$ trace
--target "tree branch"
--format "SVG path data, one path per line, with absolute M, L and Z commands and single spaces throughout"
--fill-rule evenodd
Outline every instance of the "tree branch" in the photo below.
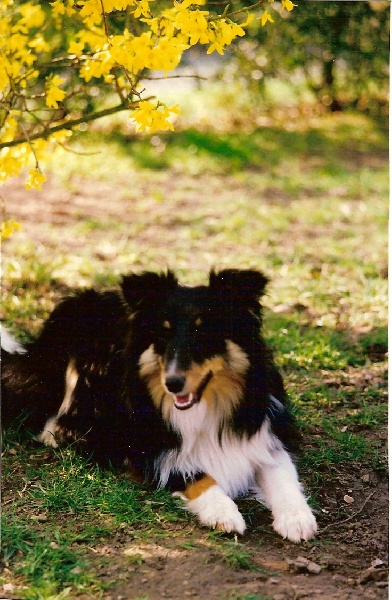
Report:
M 17 146 L 23 143 L 29 142 L 30 143 L 37 139 L 45 139 L 54 133 L 59 131 L 72 129 L 73 127 L 83 123 L 88 122 L 123 111 L 124 110 L 131 109 L 137 106 L 138 102 L 132 103 L 126 101 L 116 106 L 86 115 L 77 119 L 73 119 L 69 121 L 52 127 L 48 127 L 37 133 L 13 140 L 9 142 L 1 143 L 0 145 L 0 149 Z M 152 96 L 145 99 L 148 100 L 154 97 Z

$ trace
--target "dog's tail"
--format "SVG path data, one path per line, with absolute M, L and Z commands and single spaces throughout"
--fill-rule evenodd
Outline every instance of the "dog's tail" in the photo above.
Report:
M 22 383 L 24 379 L 22 375 L 25 368 L 25 363 L 28 356 L 28 350 L 19 342 L 14 337 L 1 323 L 0 325 L 1 355 L 1 423 L 2 427 L 7 427 L 14 423 L 17 423 L 19 417 L 23 414 L 28 395 Z
M 23 354 L 27 352 L 26 348 L 16 340 L 13 336 L 4 326 L 0 324 L 0 332 L 1 346 L 1 350 L 9 354 Z

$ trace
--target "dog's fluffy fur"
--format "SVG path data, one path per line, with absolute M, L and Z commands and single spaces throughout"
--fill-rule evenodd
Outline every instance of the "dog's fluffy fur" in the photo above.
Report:
M 53 447 L 70 441 L 100 462 L 109 461 L 116 466 L 126 465 L 135 473 L 162 486 L 173 486 L 202 524 L 228 531 L 244 533 L 245 522 L 233 499 L 252 490 L 272 512 L 275 531 L 294 542 L 313 537 L 317 529 L 316 522 L 303 494 L 296 470 L 288 451 L 294 438 L 294 425 L 287 408 L 283 383 L 261 335 L 261 309 L 259 301 L 267 281 L 260 272 L 249 270 L 225 270 L 217 273 L 211 272 L 208 286 L 187 287 L 179 285 L 173 274 L 146 273 L 124 277 L 119 292 L 84 291 L 62 302 L 51 314 L 37 340 L 23 348 L 6 335 L 3 365 L 3 421 L 8 422 L 19 413 L 24 413 L 28 427 L 36 432 L 40 441 Z

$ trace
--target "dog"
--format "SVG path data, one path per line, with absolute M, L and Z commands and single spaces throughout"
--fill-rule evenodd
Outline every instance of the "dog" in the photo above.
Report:
M 36 434 L 39 441 L 53 447 L 69 443 L 95 460 L 130 469 L 135 476 L 173 490 L 182 498 L 187 509 L 197 515 L 200 524 L 227 532 L 244 533 L 247 524 L 233 499 L 251 492 L 272 511 L 274 531 L 293 542 L 311 539 L 317 532 L 316 521 L 304 495 L 290 451 L 296 428 L 288 407 L 283 381 L 262 336 L 262 310 L 259 300 L 264 293 L 268 278 L 258 271 L 227 269 L 209 272 L 209 284 L 192 287 L 180 285 L 172 271 L 162 273 L 146 272 L 124 276 L 119 291 L 100 292 L 90 289 L 63 300 L 52 312 L 36 341 L 23 347 L 5 333 L 2 374 L 3 396 L 3 420 L 6 424 L 22 412 L 27 427 Z

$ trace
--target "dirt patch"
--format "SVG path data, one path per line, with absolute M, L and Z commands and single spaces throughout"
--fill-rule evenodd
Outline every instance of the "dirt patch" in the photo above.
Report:
M 317 490 L 320 507 L 317 511 L 320 532 L 315 540 L 297 545 L 281 539 L 271 528 L 271 514 L 252 498 L 240 499 L 239 506 L 246 518 L 248 529 L 242 538 L 224 534 L 212 535 L 207 529 L 199 527 L 191 516 L 187 522 L 162 522 L 162 528 L 155 526 L 153 532 L 121 524 L 103 543 L 83 545 L 89 571 L 107 587 L 102 600 L 159 600 L 163 598 L 177 600 L 185 598 L 220 600 L 285 600 L 330 598 L 353 600 L 357 598 L 380 600 L 388 598 L 387 580 L 388 550 L 388 484 L 376 473 L 355 464 L 349 474 L 343 465 L 326 475 Z M 36 514 L 38 509 L 24 505 L 23 515 L 35 520 L 37 531 L 49 525 L 67 527 L 66 517 Z M 19 599 L 17 588 L 12 594 L 12 570 L 4 568 L 3 598 Z M 18 468 L 10 490 L 6 484 L 3 499 L 4 505 L 12 501 L 13 490 L 18 486 Z M 50 460 L 49 452 L 30 457 L 31 461 Z M 92 600 L 96 595 L 77 596 L 83 600 Z M 159 522 L 159 506 L 156 518 Z M 73 546 L 81 547 L 79 542 Z
M 247 598 L 280 600 L 304 598 L 331 598 L 348 599 L 361 598 L 382 599 L 387 598 L 388 493 L 387 484 L 372 474 L 364 478 L 346 476 L 344 482 L 331 478 L 320 490 L 324 507 L 319 517 L 320 533 L 316 541 L 297 546 L 280 539 L 272 530 L 269 512 L 259 509 L 253 499 L 247 499 L 239 503 L 248 516 L 249 530 L 236 548 L 235 539 L 224 557 L 218 545 L 213 547 L 204 530 L 195 527 L 184 533 L 177 525 L 172 527 L 164 542 L 134 542 L 127 532 L 122 532 L 114 543 L 95 548 L 92 560 L 99 565 L 101 576 L 110 586 L 104 598 L 110 600 L 145 598 L 149 600 L 190 598 L 209 599 Z M 345 492 L 350 492 L 355 501 L 350 508 L 343 507 Z M 334 521 L 340 509 L 340 520 Z M 250 553 L 243 557 L 244 549 Z M 341 505 L 337 511 L 336 502 Z

